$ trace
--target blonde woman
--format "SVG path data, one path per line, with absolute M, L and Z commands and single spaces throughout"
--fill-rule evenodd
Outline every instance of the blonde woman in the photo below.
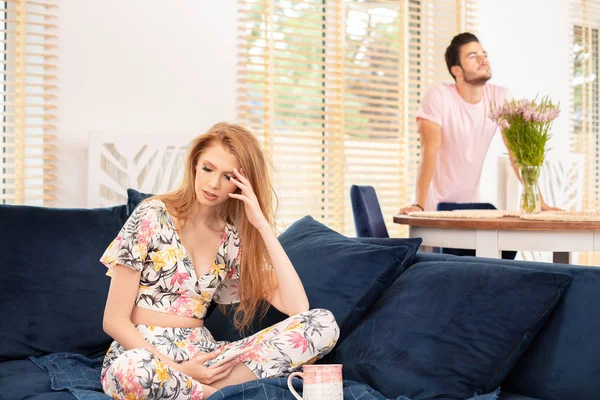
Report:
M 285 376 L 302 365 L 319 359 L 331 350 L 339 337 L 339 329 L 331 312 L 323 309 L 309 310 L 309 303 L 301 281 L 274 233 L 272 202 L 274 194 L 265 157 L 257 140 L 249 131 L 237 125 L 219 123 L 193 141 L 187 156 L 182 184 L 174 191 L 147 199 L 139 205 L 101 258 L 112 278 L 104 315 L 104 329 L 114 340 L 105 357 L 101 377 L 104 391 L 114 398 L 136 398 L 201 399 L 226 386 L 260 378 Z M 221 304 L 239 303 L 234 314 L 236 326 L 241 332 L 258 316 L 263 317 L 269 304 L 291 317 L 246 339 L 231 343 L 216 341 L 202 322 L 212 301 Z

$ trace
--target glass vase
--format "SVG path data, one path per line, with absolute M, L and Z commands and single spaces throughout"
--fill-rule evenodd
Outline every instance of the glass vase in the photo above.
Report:
M 538 189 L 538 179 L 540 174 L 541 168 L 540 166 L 531 166 L 521 165 L 519 167 L 523 186 L 520 203 L 520 213 L 529 214 L 539 213 L 541 210 L 541 202 Z

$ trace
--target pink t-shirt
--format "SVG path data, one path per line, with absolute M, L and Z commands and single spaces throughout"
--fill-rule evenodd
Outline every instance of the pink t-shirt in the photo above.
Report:
M 482 100 L 475 104 L 467 103 L 459 94 L 455 84 L 447 84 L 428 90 L 420 104 L 417 114 L 417 118 L 426 119 L 435 123 L 441 127 L 441 144 L 435 169 L 428 191 L 427 198 L 424 205 L 425 210 L 435 210 L 439 202 L 479 202 L 479 183 L 484 161 L 493 137 L 497 130 L 497 126 L 489 117 L 492 101 L 501 104 L 511 96 L 508 89 L 488 83 L 484 85 L 484 92 Z

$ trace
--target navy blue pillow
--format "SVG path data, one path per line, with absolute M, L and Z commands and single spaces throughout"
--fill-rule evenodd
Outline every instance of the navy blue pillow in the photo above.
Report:
M 598 333 L 600 329 L 600 268 L 592 268 L 588 266 L 570 265 L 539 262 L 519 262 L 519 267 L 567 274 L 574 277 L 569 288 L 539 334 L 511 371 L 503 383 L 503 391 L 508 391 L 539 399 L 551 400 L 575 399 L 579 400 L 600 398 L 600 337 Z M 511 261 L 490 259 L 485 262 L 514 265 Z M 463 257 L 464 262 L 480 262 L 476 257 Z
M 394 247 L 362 243 L 355 239 L 346 237 L 334 231 L 307 215 L 293 224 L 279 236 L 279 240 L 289 257 L 304 285 L 311 308 L 325 308 L 331 311 L 335 316 L 341 331 L 339 343 L 346 337 L 375 301 L 404 270 L 410 265 L 421 243 L 421 238 L 399 240 Z
M 371 240 L 367 238 L 347 238 L 309 217 L 304 217 L 290 226 L 279 238 L 280 242 L 290 258 L 302 281 L 312 308 L 326 308 L 333 312 L 341 329 L 340 343 L 380 294 L 411 264 L 415 253 L 422 239 L 405 239 L 387 238 Z M 205 324 L 218 340 L 234 341 L 242 338 L 231 322 L 231 306 L 228 310 L 229 317 L 217 311 L 207 318 Z M 288 317 L 271 307 L 263 320 L 255 322 L 243 336 L 249 336 Z M 374 241 L 377 245 L 368 243 Z
M 147 198 L 154 196 L 153 194 L 149 194 L 137 191 L 137 190 L 129 188 L 127 191 L 128 200 L 127 201 L 128 214 L 131 215 L 131 214 L 140 202 Z
M 102 330 L 103 313 L 110 280 L 105 275 L 106 269 L 98 260 L 119 231 L 127 218 L 126 205 L 108 208 L 92 209 L 61 209 L 27 206 L 0 205 L 0 220 L 7 229 L 0 230 L 0 302 L 0 361 L 20 359 L 56 352 L 72 352 L 92 357 L 106 352 L 111 340 Z
M 446 262 L 419 262 L 403 273 L 377 301 L 347 339 L 335 349 L 328 361 L 344 364 L 344 378 L 369 384 L 388 397 L 405 396 L 413 400 L 432 399 L 462 399 L 489 392 L 498 387 L 546 321 L 573 278 L 568 275 L 487 263 Z

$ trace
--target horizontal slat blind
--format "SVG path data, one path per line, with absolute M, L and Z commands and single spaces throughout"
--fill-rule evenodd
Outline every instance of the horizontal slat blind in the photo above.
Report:
M 584 154 L 583 189 L 583 209 L 591 209 L 600 210 L 600 158 L 599 97 L 598 73 L 599 51 L 598 35 L 600 28 L 600 0 L 578 0 L 572 1 L 571 14 L 571 27 L 570 48 L 572 56 L 572 81 L 571 89 L 572 107 L 572 129 L 571 140 L 573 153 Z M 579 264 L 600 265 L 600 253 L 582 253 L 579 260 Z
M 2 70 L 0 76 L 2 88 L 0 134 L 0 198 L 2 203 L 15 204 L 52 205 L 55 198 L 56 126 L 57 52 L 58 27 L 57 6 L 55 1 L 35 1 L 14 0 L 0 2 L 0 23 L 1 39 L 0 66 Z
M 341 19 L 342 3 L 270 1 L 241 1 L 242 10 L 239 21 L 240 39 L 239 66 L 239 119 L 261 137 L 264 145 L 268 150 L 276 168 L 276 189 L 281 203 L 279 220 L 283 229 L 300 217 L 309 214 L 335 228 L 342 228 L 344 195 L 343 190 L 342 112 L 343 92 Z
M 404 80 L 406 76 L 404 50 L 406 3 L 401 1 L 371 2 L 346 1 L 346 19 L 345 83 L 346 87 L 345 106 L 345 160 L 346 166 L 344 194 L 348 199 L 351 185 L 370 185 L 375 188 L 385 221 L 392 236 L 398 236 L 399 232 L 392 223 L 392 217 L 398 210 L 405 195 L 406 181 L 403 171 L 406 165 L 402 156 L 404 140 L 403 129 L 405 106 L 404 101 L 405 91 Z M 355 235 L 351 204 L 346 201 L 344 233 Z

